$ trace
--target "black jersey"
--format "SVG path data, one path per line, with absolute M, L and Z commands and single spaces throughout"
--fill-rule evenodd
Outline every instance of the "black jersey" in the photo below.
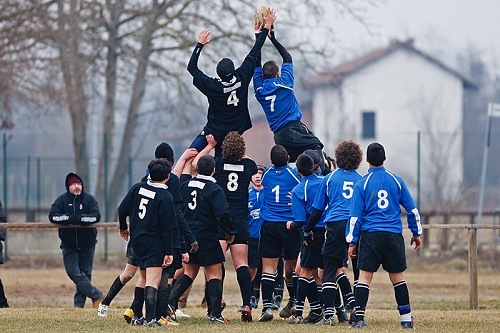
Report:
M 265 41 L 267 33 L 261 33 L 251 50 L 244 60 L 241 66 L 236 69 L 234 76 L 231 82 L 223 82 L 217 78 L 209 77 L 200 70 L 197 65 L 199 56 L 204 45 L 199 42 L 196 46 L 189 61 L 187 69 L 193 77 L 193 84 L 197 88 L 207 97 L 209 104 L 207 119 L 207 123 L 204 128 L 205 134 L 212 134 L 224 136 L 231 131 L 237 131 L 241 135 L 252 126 L 248 108 L 248 87 L 252 77 L 256 61 L 262 47 Z
M 167 185 L 148 181 L 135 184 L 129 191 L 118 207 L 121 230 L 127 229 L 125 216 L 129 216 L 130 226 L 130 243 L 134 250 L 134 255 L 139 259 L 144 260 L 151 256 L 161 254 L 173 254 L 173 230 L 177 228 L 177 224 L 174 203 L 172 195 L 167 190 Z
M 199 175 L 182 184 L 183 208 L 184 216 L 191 230 L 198 241 L 211 238 L 218 239 L 218 235 L 219 227 L 217 218 L 224 214 L 228 214 L 228 204 L 222 188 L 216 184 L 213 177 Z
M 234 218 L 242 218 L 247 220 L 248 216 L 248 189 L 252 175 L 256 174 L 258 170 L 255 162 L 248 158 L 244 158 L 239 161 L 231 163 L 227 163 L 223 158 L 216 158 L 215 160 L 216 164 L 214 177 L 218 183 L 223 189 L 230 208 L 230 215 Z

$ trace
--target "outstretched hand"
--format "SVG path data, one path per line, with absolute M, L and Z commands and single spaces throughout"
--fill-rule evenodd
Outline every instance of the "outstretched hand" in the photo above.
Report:
M 274 9 L 270 8 L 270 9 L 267 16 L 263 18 L 263 25 L 266 29 L 270 30 L 276 19 L 276 13 Z
M 206 44 L 208 44 L 211 40 L 211 31 L 207 28 L 206 28 L 199 32 L 198 42 L 205 45 Z
M 212 134 L 208 134 L 207 136 L 206 134 L 206 139 L 209 146 L 214 147 L 217 145 L 217 142 Z
M 410 245 L 413 245 L 415 242 L 415 244 L 414 250 L 418 252 L 421 247 L 421 240 L 420 236 L 416 237 L 414 235 L 411 239 Z

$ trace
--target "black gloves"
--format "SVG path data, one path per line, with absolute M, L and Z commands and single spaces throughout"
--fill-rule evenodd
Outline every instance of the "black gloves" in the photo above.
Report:
M 308 245 L 312 244 L 312 243 L 314 239 L 313 231 L 307 231 L 309 232 L 304 231 L 303 236 L 303 242 L 304 246 L 308 246 Z
M 68 220 L 68 224 L 73 225 L 80 225 L 81 221 L 81 219 L 80 215 L 76 215 L 72 214 L 73 215 L 70 215 Z

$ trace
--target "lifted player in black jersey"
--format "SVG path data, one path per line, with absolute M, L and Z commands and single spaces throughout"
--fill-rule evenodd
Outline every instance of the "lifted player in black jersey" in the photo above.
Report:
M 231 131 L 237 131 L 241 134 L 252 127 L 248 106 L 248 87 L 251 80 L 257 57 L 276 18 L 274 11 L 270 11 L 269 15 L 263 19 L 264 23 L 261 28 L 262 32 L 240 67 L 236 69 L 232 60 L 227 58 L 220 60 L 216 68 L 219 78 L 213 78 L 206 75 L 197 67 L 198 59 L 203 47 L 211 41 L 211 31 L 207 29 L 202 30 L 199 34 L 198 42 L 189 61 L 187 69 L 193 77 L 193 84 L 207 97 L 209 105 L 206 125 L 192 143 L 190 148 L 195 148 L 200 152 L 207 144 L 205 135 L 212 134 L 218 143 L 215 152 L 216 156 L 222 156 L 221 145 L 226 134 Z

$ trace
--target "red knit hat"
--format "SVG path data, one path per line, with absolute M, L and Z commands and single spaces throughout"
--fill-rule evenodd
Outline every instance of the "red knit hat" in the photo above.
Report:
M 80 178 L 75 175 L 73 175 L 69 177 L 67 181 L 67 187 L 69 188 L 72 184 L 77 183 L 82 184 L 82 182 Z

